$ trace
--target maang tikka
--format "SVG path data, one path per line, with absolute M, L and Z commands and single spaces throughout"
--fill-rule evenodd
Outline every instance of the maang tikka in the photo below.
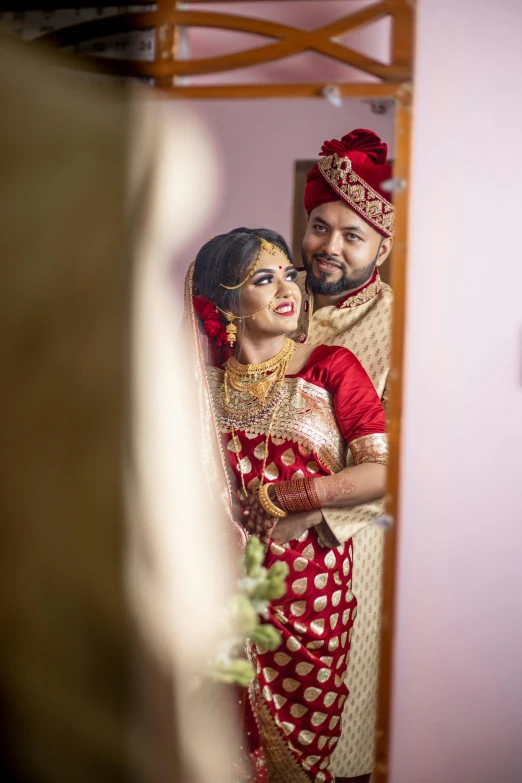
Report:
M 235 286 L 228 286 L 220 283 L 220 286 L 228 290 L 235 290 L 243 286 L 247 281 L 256 271 L 259 264 L 262 251 L 265 250 L 271 255 L 275 255 L 278 249 L 275 245 L 267 241 L 263 237 L 258 237 L 261 244 L 260 248 L 253 266 L 250 271 L 242 282 Z

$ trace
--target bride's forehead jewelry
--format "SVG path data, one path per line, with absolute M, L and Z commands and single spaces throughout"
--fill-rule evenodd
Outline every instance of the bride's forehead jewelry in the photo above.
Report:
M 273 244 L 261 237 L 258 237 L 260 241 L 261 245 L 254 263 L 244 280 L 237 285 L 233 286 L 228 286 L 221 283 L 220 286 L 228 290 L 234 290 L 243 286 L 256 271 L 259 265 L 262 251 L 266 250 L 270 255 L 274 256 L 278 250 L 284 254 L 282 250 Z

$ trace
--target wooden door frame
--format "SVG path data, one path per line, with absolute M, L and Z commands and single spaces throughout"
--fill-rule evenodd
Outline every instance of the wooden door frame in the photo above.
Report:
M 184 9 L 178 0 L 157 0 L 157 10 L 149 13 L 126 14 L 122 17 L 84 22 L 44 36 L 40 40 L 59 46 L 73 45 L 83 40 L 124 30 L 155 29 L 156 53 L 154 62 L 116 61 L 102 63 L 94 58 L 78 58 L 66 64 L 79 69 L 103 70 L 126 76 L 150 77 L 157 84 L 150 92 L 152 99 L 207 100 L 298 98 L 325 98 L 325 89 L 334 87 L 340 99 L 391 100 L 395 105 L 395 122 L 394 203 L 396 214 L 396 226 L 391 281 L 394 292 L 394 307 L 391 366 L 388 378 L 389 394 L 388 424 L 391 456 L 387 482 L 386 514 L 391 525 L 385 537 L 380 649 L 379 695 L 374 783 L 386 783 L 388 777 L 394 636 L 397 537 L 400 533 L 400 468 L 407 259 L 408 191 L 411 137 L 413 34 L 415 0 L 375 0 L 372 6 L 344 17 L 318 30 L 315 38 L 308 31 L 235 15 Z M 381 80 L 369 83 L 359 82 L 327 83 L 186 85 L 181 83 L 180 77 L 202 73 L 214 73 L 261 64 L 308 50 L 316 50 L 339 62 L 377 76 Z M 177 58 L 179 29 L 181 25 L 240 30 L 257 33 L 272 40 L 268 45 L 236 54 L 196 61 L 184 61 Z M 390 65 L 385 65 L 339 45 L 335 39 L 345 32 L 386 16 L 392 17 L 392 55 Z M 213 0 L 192 0 L 193 5 L 203 5 Z M 218 0 L 233 4 L 238 0 Z

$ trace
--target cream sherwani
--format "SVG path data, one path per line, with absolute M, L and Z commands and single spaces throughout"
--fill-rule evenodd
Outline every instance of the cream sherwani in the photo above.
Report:
M 382 512 L 383 502 L 379 501 L 349 509 L 323 509 L 324 518 L 340 544 L 353 536 L 353 591 L 358 600 L 358 613 L 354 628 L 347 678 L 350 695 L 346 703 L 343 719 L 343 734 L 333 756 L 330 770 L 338 777 L 350 777 L 368 773 L 373 769 L 375 744 L 375 726 L 377 699 L 379 639 L 383 542 L 383 531 L 371 524 L 373 518 Z M 390 360 L 393 292 L 389 286 L 381 282 L 376 272 L 369 283 L 337 304 L 313 311 L 313 298 L 304 292 L 304 304 L 300 324 L 310 343 L 342 346 L 351 350 L 360 361 L 374 384 L 381 399 L 386 403 L 386 389 Z M 351 464 L 351 455 L 348 450 L 347 464 Z M 301 281 L 304 290 L 304 274 Z

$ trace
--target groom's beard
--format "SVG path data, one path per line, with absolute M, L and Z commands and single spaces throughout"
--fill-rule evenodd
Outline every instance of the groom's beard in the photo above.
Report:
M 361 287 L 370 279 L 375 269 L 378 256 L 378 251 L 375 257 L 366 267 L 357 270 L 349 274 L 344 263 L 341 269 L 343 273 L 339 279 L 331 282 L 328 279 L 329 275 L 328 272 L 320 272 L 318 277 L 312 272 L 312 260 L 318 258 L 323 259 L 332 263 L 339 264 L 340 262 L 338 257 L 333 257 L 322 254 L 313 254 L 312 259 L 309 263 L 303 251 L 302 255 L 303 265 L 306 271 L 308 288 L 312 293 L 327 296 L 335 296 Z

